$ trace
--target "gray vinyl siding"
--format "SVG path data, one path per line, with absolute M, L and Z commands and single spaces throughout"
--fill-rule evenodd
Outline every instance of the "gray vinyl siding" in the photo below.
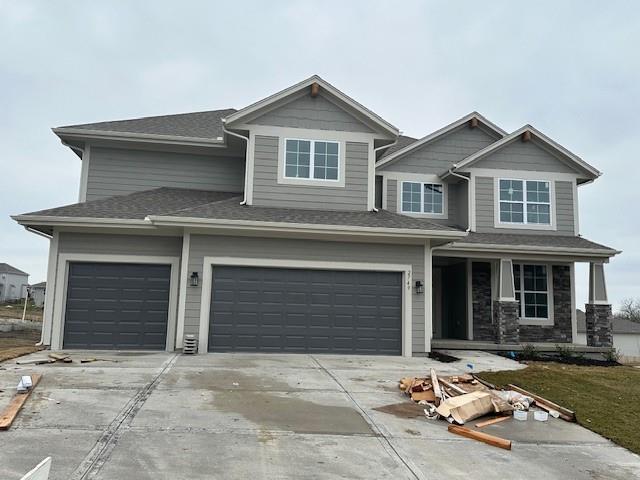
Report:
M 305 95 L 249 121 L 250 124 L 297 128 L 342 131 L 372 133 L 372 129 L 321 95 L 314 98 L 309 95 Z
M 179 153 L 96 147 L 91 147 L 87 186 L 87 201 L 161 187 L 167 187 L 236 192 L 242 192 L 244 188 L 244 158 L 211 156 Z
M 556 214 L 556 222 L 557 230 L 548 230 L 495 228 L 494 213 L 495 202 L 494 199 L 494 178 L 490 177 L 476 177 L 476 182 L 475 186 L 476 192 L 476 232 L 482 232 L 505 233 L 523 233 L 553 235 L 574 235 L 575 229 L 573 189 L 572 182 L 566 181 L 555 181 L 555 201 L 554 206 Z M 541 178 L 544 178 L 544 174 L 541 174 Z
M 317 241 L 311 240 L 192 235 L 190 242 L 189 271 L 202 272 L 204 257 L 209 256 L 317 261 L 389 263 L 412 265 L 413 280 L 424 279 L 424 247 L 419 245 L 399 245 Z M 412 288 L 412 347 L 414 352 L 424 352 L 424 294 L 416 295 Z M 201 286 L 187 288 L 185 320 L 185 334 L 198 334 L 200 314 Z
M 257 206 L 361 211 L 367 209 L 368 189 L 368 161 L 369 149 L 367 143 L 346 142 L 345 153 L 345 187 L 278 184 L 279 137 L 257 135 L 255 139 L 254 171 L 253 180 L 253 204 Z
M 576 171 L 550 153 L 534 140 L 527 142 L 523 142 L 517 139 L 492 154 L 476 162 L 473 166 L 477 168 L 498 169 L 553 172 L 560 173 L 576 173 Z
M 95 234 L 68 232 L 61 232 L 59 236 L 59 253 L 128 255 L 151 256 L 165 256 L 180 257 L 182 252 L 182 237 L 105 234 Z
M 469 225 L 469 208 L 468 197 L 468 183 L 464 180 L 456 185 L 456 198 L 455 202 L 457 207 L 457 213 L 456 224 L 461 227 L 466 229 Z
M 447 218 L 437 218 L 425 217 L 428 221 L 439 224 L 452 225 L 461 225 L 466 224 L 466 202 L 464 205 L 464 210 L 461 210 L 459 206 L 460 190 L 466 190 L 466 185 L 454 184 L 447 184 L 447 207 L 448 211 Z M 398 189 L 402 181 L 394 179 L 387 179 L 387 187 L 386 191 L 387 203 L 387 210 L 396 213 L 401 213 L 401 206 L 397 202 Z M 466 201 L 466 192 L 465 194 L 465 203 Z
M 378 169 L 380 171 L 391 171 L 408 173 L 441 175 L 455 163 L 495 142 L 499 138 L 494 134 L 490 134 L 481 128 L 470 129 L 467 125 L 463 125 L 441 138 L 425 145 Z

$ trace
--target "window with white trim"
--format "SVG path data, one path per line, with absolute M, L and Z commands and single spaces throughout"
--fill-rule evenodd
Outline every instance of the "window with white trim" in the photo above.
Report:
M 440 214 L 444 213 L 443 185 L 438 183 L 420 182 L 402 181 L 401 207 L 401 211 L 407 213 L 419 213 Z
M 546 265 L 528 264 L 513 264 L 513 269 L 516 301 L 520 302 L 520 318 L 542 320 L 549 319 L 549 303 L 550 297 L 548 273 L 548 269 Z
M 291 178 L 336 181 L 339 179 L 339 142 L 293 139 L 285 139 L 285 169 L 284 178 Z
M 551 225 L 551 215 L 550 182 L 546 181 L 510 179 L 499 179 L 499 215 L 500 223 Z

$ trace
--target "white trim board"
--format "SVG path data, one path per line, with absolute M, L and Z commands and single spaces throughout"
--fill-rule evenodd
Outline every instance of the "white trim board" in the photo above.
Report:
M 412 357 L 412 304 L 413 298 L 412 265 L 377 263 L 326 261 L 283 260 L 236 257 L 221 257 L 205 256 L 203 260 L 199 329 L 198 353 L 208 353 L 211 296 L 213 279 L 213 267 L 218 266 L 238 266 L 270 268 L 291 268 L 304 269 L 390 271 L 403 273 L 403 290 L 402 347 L 402 354 L 406 357 Z
M 110 263 L 169 264 L 171 267 L 169 293 L 168 322 L 167 326 L 166 351 L 173 351 L 175 344 L 175 340 L 177 317 L 177 303 L 179 276 L 179 257 L 161 256 L 122 255 L 100 254 L 79 254 L 69 253 L 58 255 L 58 268 L 57 268 L 51 344 L 51 350 L 63 350 L 64 325 L 69 263 L 73 262 Z
M 183 235 L 183 241 L 180 268 L 180 280 L 179 289 L 178 308 L 176 334 L 176 348 L 183 348 L 184 327 L 186 308 L 186 297 L 189 280 L 189 276 L 188 271 L 191 233 L 185 231 Z

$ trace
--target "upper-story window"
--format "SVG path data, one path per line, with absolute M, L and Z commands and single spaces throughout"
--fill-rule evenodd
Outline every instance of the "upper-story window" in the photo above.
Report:
M 550 182 L 546 181 L 510 179 L 499 179 L 499 215 L 500 223 L 524 224 L 547 225 L 551 225 L 551 215 Z
M 339 181 L 339 142 L 293 139 L 285 139 L 285 178 L 292 178 L 318 180 Z
M 444 213 L 443 184 L 423 182 L 402 181 L 401 211 L 404 213 L 423 213 L 440 215 Z

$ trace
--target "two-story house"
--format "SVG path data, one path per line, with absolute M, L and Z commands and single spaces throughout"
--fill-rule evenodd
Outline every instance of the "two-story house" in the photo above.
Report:
M 594 181 L 601 172 L 528 124 L 510 134 L 475 112 L 419 140 L 402 136 L 397 128 L 316 75 L 237 111 L 230 109 L 59 127 L 53 131 L 82 161 L 79 203 L 12 217 L 31 231 L 50 237 L 43 343 L 54 349 L 181 349 L 185 335 L 196 335 L 200 352 L 239 351 L 409 355 L 429 352 L 434 344 L 455 340 L 485 347 L 535 342 L 570 343 L 576 337 L 575 262 L 590 262 L 590 289 L 587 319 L 589 346 L 610 346 L 611 307 L 607 300 L 603 265 L 618 252 L 579 236 L 578 186 Z

